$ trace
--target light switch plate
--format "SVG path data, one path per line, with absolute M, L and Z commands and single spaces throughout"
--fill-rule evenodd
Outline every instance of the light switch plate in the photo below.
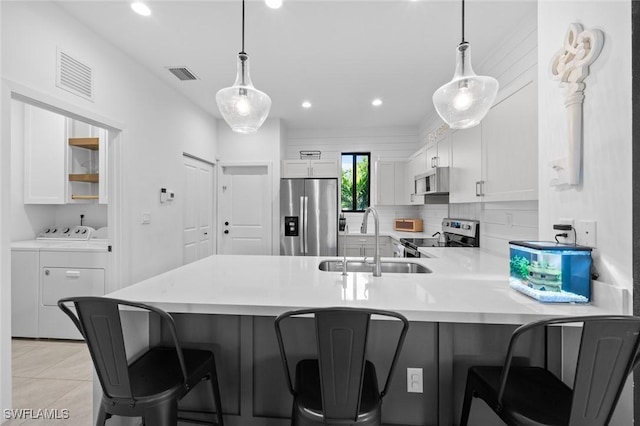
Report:
M 151 222 L 151 213 L 149 212 L 144 212 L 142 213 L 141 222 L 143 224 L 150 224 Z

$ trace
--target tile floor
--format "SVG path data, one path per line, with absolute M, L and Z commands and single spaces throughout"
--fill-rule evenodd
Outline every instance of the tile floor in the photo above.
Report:
M 92 415 L 93 369 L 89 353 L 84 342 L 47 340 L 13 339 L 12 344 L 13 378 L 13 409 L 33 409 L 33 417 L 37 417 L 37 409 L 57 410 L 59 417 L 64 417 L 64 409 L 68 410 L 68 418 L 55 420 L 38 418 L 10 420 L 2 425 L 11 426 L 23 425 L 27 426 L 46 425 L 87 426 L 92 425 Z

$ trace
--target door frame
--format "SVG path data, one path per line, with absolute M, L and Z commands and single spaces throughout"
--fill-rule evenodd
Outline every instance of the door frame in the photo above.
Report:
M 270 191 L 269 197 L 271 201 L 271 255 L 279 254 L 279 202 L 277 202 L 279 197 L 279 181 L 274 181 L 273 166 L 273 162 L 229 162 L 219 161 L 217 173 L 216 198 L 216 218 L 222 217 L 221 213 L 220 196 L 219 192 L 221 189 L 220 185 L 223 181 L 223 172 L 225 167 L 256 167 L 267 168 L 267 179 L 271 184 L 269 185 Z M 221 252 L 221 239 L 216 238 L 217 243 L 216 248 L 216 253 Z M 216 235 L 221 232 L 221 223 L 216 223 L 215 229 Z M 276 190 L 276 184 L 278 187 Z
M 83 120 L 117 133 L 109 149 L 109 177 L 107 214 L 109 225 L 109 240 L 116 248 L 108 257 L 108 271 L 106 279 L 106 292 L 111 292 L 121 287 L 121 283 L 129 282 L 130 271 L 128 257 L 126 251 L 127 244 L 125 236 L 129 234 L 124 221 L 124 208 L 122 200 L 123 170 L 122 158 L 126 124 L 98 114 L 92 111 L 23 85 L 4 77 L 0 81 L 0 170 L 0 188 L 11 188 L 11 100 L 14 99 L 50 110 L 72 118 Z M 11 243 L 10 238 L 11 196 L 10 191 L 2 191 L 0 199 L 0 404 L 3 408 L 11 406 L 12 396 L 11 332 Z
M 213 187 L 212 196 L 211 222 L 211 232 L 212 234 L 210 243 L 211 243 L 212 254 L 216 255 L 218 252 L 217 242 L 218 240 L 217 236 L 216 219 L 218 217 L 217 206 L 217 188 L 218 178 L 217 174 L 218 164 L 209 161 L 185 151 L 182 154 L 184 163 L 184 157 L 210 165 L 212 168 L 212 189 Z M 184 224 L 184 217 L 183 219 L 183 226 Z

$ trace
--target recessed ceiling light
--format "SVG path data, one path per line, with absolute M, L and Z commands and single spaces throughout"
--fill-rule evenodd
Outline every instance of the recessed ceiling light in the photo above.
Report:
M 276 9 L 280 8 L 282 5 L 282 0 L 265 0 L 266 5 L 271 8 Z
M 151 15 L 151 11 L 147 5 L 141 2 L 135 2 L 131 3 L 131 8 L 138 14 L 142 16 L 149 16 Z
M 311 102 L 307 101 L 305 101 L 302 103 L 302 107 L 308 109 L 309 107 L 310 109 L 312 105 Z
M 373 106 L 379 106 L 383 104 L 381 103 L 383 103 L 381 99 L 377 98 L 373 100 L 372 103 Z

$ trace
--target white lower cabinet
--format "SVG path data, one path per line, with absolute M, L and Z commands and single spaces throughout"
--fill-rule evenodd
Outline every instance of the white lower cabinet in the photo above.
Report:
M 507 201 L 534 200 L 538 199 L 537 106 L 537 85 L 533 79 L 528 79 L 523 85 L 498 103 L 491 109 L 480 125 L 470 129 L 460 130 L 452 132 L 452 141 L 449 203 L 463 203 L 483 201 Z
M 346 236 L 346 245 L 343 234 L 338 237 L 338 256 L 344 256 L 345 251 L 347 257 L 373 257 L 375 254 L 375 236 L 369 235 L 362 235 L 355 234 Z M 389 236 L 380 236 L 380 253 L 382 257 L 389 257 L 393 256 L 393 252 Z
M 58 300 L 65 297 L 82 296 L 100 296 L 105 294 L 106 284 L 107 251 L 55 251 L 32 249 L 13 249 L 11 278 L 12 292 L 12 337 L 75 339 L 83 339 L 74 324 L 57 306 Z

